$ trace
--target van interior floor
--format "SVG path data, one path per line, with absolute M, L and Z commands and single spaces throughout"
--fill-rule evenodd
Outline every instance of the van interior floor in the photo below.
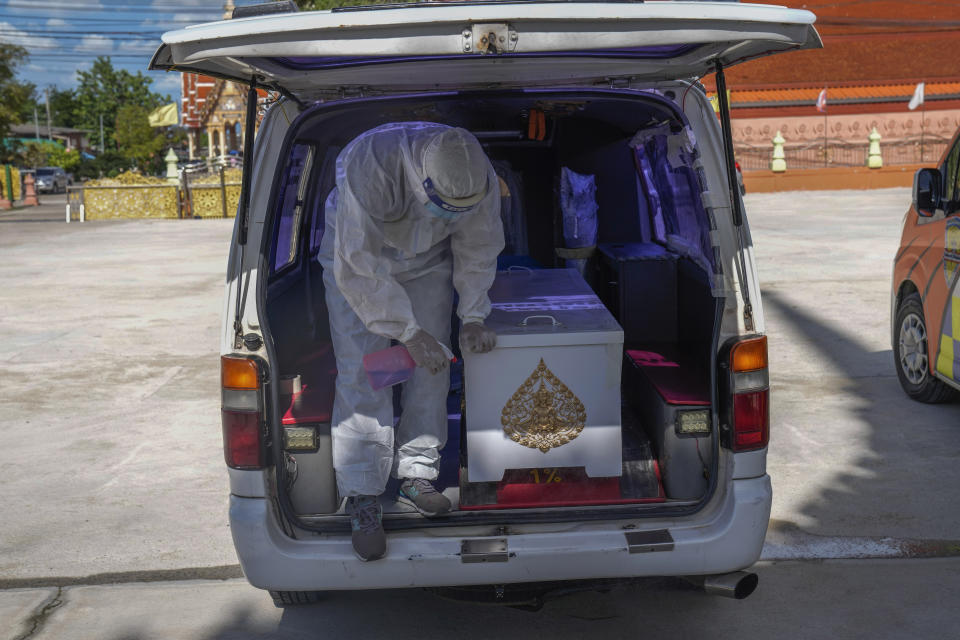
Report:
M 463 467 L 460 380 L 459 366 L 455 365 L 451 392 L 448 398 L 448 440 L 441 452 L 439 475 L 434 484 L 452 503 L 454 512 L 477 510 L 530 508 L 666 502 L 659 468 L 652 444 L 645 432 L 636 413 L 625 403 L 622 408 L 623 474 L 620 478 L 588 478 L 581 468 L 541 468 L 509 472 L 500 483 L 461 483 L 461 477 L 466 471 Z M 397 500 L 400 481 L 392 477 L 380 499 L 384 515 L 416 515 L 416 509 Z M 344 515 L 345 501 L 341 500 L 337 515 Z M 472 504 L 461 504 L 461 490 Z

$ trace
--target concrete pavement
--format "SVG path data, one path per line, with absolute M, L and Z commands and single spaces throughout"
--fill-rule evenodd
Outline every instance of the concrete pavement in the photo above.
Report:
M 960 404 L 926 405 L 907 399 L 897 380 L 890 338 L 890 293 L 892 268 L 899 241 L 901 223 L 911 200 L 909 188 L 868 191 L 833 191 L 748 195 L 747 210 L 756 247 L 769 342 L 771 387 L 771 443 L 767 462 L 774 488 L 773 522 L 821 536 L 868 536 L 940 539 L 960 539 Z
M 0 407 L 0 498 L 4 516 L 0 521 L 0 579 L 48 576 L 86 576 L 105 572 L 235 565 L 226 516 L 227 479 L 224 470 L 219 423 L 219 323 L 231 220 L 177 220 L 65 223 L 63 198 L 45 197 L 43 207 L 0 215 Z
M 150 583 L 0 591 L 0 619 L 21 621 L 0 634 L 0 639 L 165 640 L 176 638 L 203 640 L 271 638 L 389 638 L 395 640 L 433 638 L 619 638 L 658 637 L 682 639 L 802 638 L 863 639 L 955 637 L 958 618 L 954 607 L 960 590 L 960 559 L 760 563 L 760 587 L 748 600 L 740 601 L 705 595 L 679 579 L 662 579 L 613 588 L 609 593 L 586 592 L 571 594 L 549 602 L 537 613 L 501 607 L 453 602 L 421 590 L 329 593 L 318 604 L 277 610 L 267 595 L 239 580 Z
M 958 620 L 951 603 L 960 590 L 956 576 L 960 515 L 960 404 L 929 406 L 909 401 L 897 385 L 889 339 L 889 278 L 909 189 L 747 195 L 747 207 L 756 246 L 770 346 L 773 425 L 768 465 L 774 484 L 774 503 L 765 559 L 810 558 L 816 561 L 761 564 L 761 588 L 742 603 L 703 597 L 667 580 L 665 592 L 649 587 L 620 588 L 608 599 L 585 593 L 548 605 L 540 615 L 444 602 L 420 591 L 338 594 L 318 606 L 280 613 L 266 595 L 240 581 L 226 519 L 227 484 L 220 442 L 217 350 L 227 245 L 233 221 L 131 221 L 63 223 L 63 203 L 47 197 L 45 207 L 0 214 L 0 484 L 0 637 L 20 637 L 35 620 L 36 638 L 287 637 L 381 635 L 422 637 L 422 623 L 400 624 L 396 621 L 429 619 L 431 632 L 482 637 L 493 628 L 581 636 L 599 632 L 617 637 L 658 630 L 682 637 L 729 637 L 747 632 L 764 637 L 901 637 L 936 637 Z M 920 554 L 934 559 L 822 562 L 823 558 L 899 557 Z

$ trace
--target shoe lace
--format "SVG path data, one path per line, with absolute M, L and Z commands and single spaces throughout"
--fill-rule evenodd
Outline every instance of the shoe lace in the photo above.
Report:
M 376 530 L 380 527 L 380 514 L 378 502 L 374 499 L 354 499 L 353 504 L 352 515 L 356 522 L 358 530 L 364 533 L 370 533 Z
M 421 478 L 416 478 L 411 481 L 419 494 L 434 494 L 438 493 L 435 488 L 429 480 Z

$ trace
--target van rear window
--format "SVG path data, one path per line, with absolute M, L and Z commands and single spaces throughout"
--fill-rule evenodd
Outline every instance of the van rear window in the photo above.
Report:
M 276 272 L 293 263 L 297 255 L 299 231 L 308 193 L 310 170 L 314 153 L 313 145 L 295 144 L 292 148 L 280 187 L 280 196 L 275 237 L 271 260 L 272 270 Z

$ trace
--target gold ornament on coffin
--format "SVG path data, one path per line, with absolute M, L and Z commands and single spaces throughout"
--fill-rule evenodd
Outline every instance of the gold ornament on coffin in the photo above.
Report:
M 554 373 L 549 370 L 541 358 L 535 370 L 513 395 L 502 410 L 501 420 L 505 433 L 514 441 L 524 446 L 538 449 L 545 453 L 552 448 L 561 446 L 577 438 L 585 426 L 586 416 L 584 405 L 576 396 Z

